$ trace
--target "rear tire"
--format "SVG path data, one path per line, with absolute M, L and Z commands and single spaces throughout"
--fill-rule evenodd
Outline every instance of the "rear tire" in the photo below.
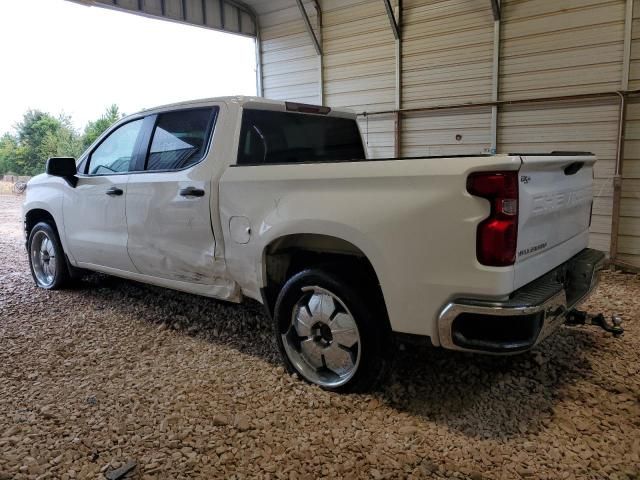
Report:
M 55 228 L 47 222 L 43 221 L 36 224 L 29 233 L 28 246 L 29 260 L 31 272 L 34 280 L 37 286 L 44 289 L 53 290 L 64 288 L 70 283 L 70 276 L 66 261 L 65 256 L 59 237 Z
M 286 367 L 292 373 L 296 373 L 309 382 L 330 391 L 343 392 L 360 392 L 369 390 L 384 377 L 391 359 L 392 346 L 391 333 L 376 294 L 353 287 L 359 282 L 346 282 L 341 276 L 319 269 L 311 269 L 300 272 L 289 279 L 282 288 L 278 296 L 274 313 L 276 341 Z

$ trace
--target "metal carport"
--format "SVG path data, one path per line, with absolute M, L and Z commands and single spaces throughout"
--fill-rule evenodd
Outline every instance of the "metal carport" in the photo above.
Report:
M 617 262 L 640 267 L 640 103 L 635 99 L 640 83 L 640 13 L 639 0 L 506 0 L 315 0 L 80 0 L 82 4 L 106 7 L 256 38 L 257 89 L 265 97 L 354 108 L 358 112 L 371 156 L 567 150 L 590 150 L 598 155 L 591 246 L 608 251 Z

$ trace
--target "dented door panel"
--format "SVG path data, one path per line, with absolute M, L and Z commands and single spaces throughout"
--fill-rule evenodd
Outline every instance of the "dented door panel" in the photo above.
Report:
M 220 105 L 208 105 L 213 108 L 215 123 L 211 128 L 211 132 L 203 158 L 187 168 L 155 171 L 149 170 L 132 173 L 126 201 L 126 212 L 128 235 L 128 251 L 132 261 L 140 273 L 151 277 L 196 285 L 211 286 L 212 295 L 228 299 L 230 291 L 236 293 L 235 283 L 228 278 L 223 255 L 216 251 L 220 248 L 214 232 L 217 204 L 217 173 L 223 166 L 216 160 L 220 149 L 215 149 L 218 126 L 225 114 L 225 109 Z M 165 131 L 160 136 L 164 152 L 173 152 L 172 146 L 183 147 L 181 136 Z M 162 162 L 163 158 L 153 158 L 153 135 L 149 134 L 150 146 L 147 163 Z M 161 129 L 159 121 L 154 128 Z
M 129 235 L 128 244 L 129 255 L 140 273 L 165 278 L 194 283 L 211 283 L 216 272 L 215 249 L 215 242 L 210 219 L 210 181 L 192 179 L 182 171 L 171 173 L 151 173 L 141 174 L 133 178 L 127 196 L 126 214 Z M 180 191 L 188 187 L 192 187 L 205 191 L 202 197 L 187 197 L 180 195 Z

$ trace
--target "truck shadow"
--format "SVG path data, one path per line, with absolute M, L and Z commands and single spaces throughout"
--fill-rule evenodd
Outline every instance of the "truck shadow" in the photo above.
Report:
M 77 285 L 76 289 L 102 307 L 117 308 L 120 313 L 132 316 L 160 328 L 199 338 L 212 343 L 224 344 L 247 354 L 257 356 L 275 365 L 280 365 L 280 361 L 273 337 L 272 324 L 261 304 L 252 300 L 237 304 L 172 290 L 100 274 L 90 274 Z
M 597 338 L 586 331 L 564 329 L 545 341 L 532 352 L 508 357 L 476 355 L 408 345 L 397 354 L 393 370 L 387 382 L 371 395 L 382 403 L 401 412 L 440 424 L 474 438 L 510 438 L 538 432 L 551 422 L 554 405 L 562 399 L 570 385 L 592 373 L 589 352 L 596 348 Z M 254 302 L 238 305 L 101 275 L 91 275 L 79 288 L 97 304 L 116 305 L 120 313 L 133 315 L 142 321 L 216 344 L 223 344 L 276 365 L 281 365 L 273 337 L 272 324 L 260 304 Z
M 530 352 L 514 356 L 503 357 L 469 354 L 436 349 L 427 349 L 411 346 L 397 356 L 391 380 L 381 393 L 388 404 L 401 411 L 441 424 L 474 438 L 509 438 L 539 432 L 552 422 L 555 405 L 564 398 L 571 385 L 593 374 L 588 352 L 596 348 L 596 337 L 585 331 L 562 329 Z

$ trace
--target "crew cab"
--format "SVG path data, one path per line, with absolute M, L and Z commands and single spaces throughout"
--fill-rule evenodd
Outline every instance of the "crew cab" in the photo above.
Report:
M 370 388 L 386 371 L 397 335 L 447 349 L 507 355 L 532 349 L 564 322 L 566 313 L 593 289 L 605 255 L 587 247 L 591 213 L 594 155 L 587 153 L 511 154 L 375 159 L 367 159 L 355 115 L 347 111 L 252 97 L 224 97 L 165 106 L 126 117 L 111 127 L 79 158 L 50 158 L 45 173 L 29 181 L 24 208 L 26 241 L 33 278 L 39 287 L 58 290 L 88 270 L 233 302 L 249 298 L 262 302 L 273 320 L 275 337 L 287 369 L 328 390 L 352 391 Z

